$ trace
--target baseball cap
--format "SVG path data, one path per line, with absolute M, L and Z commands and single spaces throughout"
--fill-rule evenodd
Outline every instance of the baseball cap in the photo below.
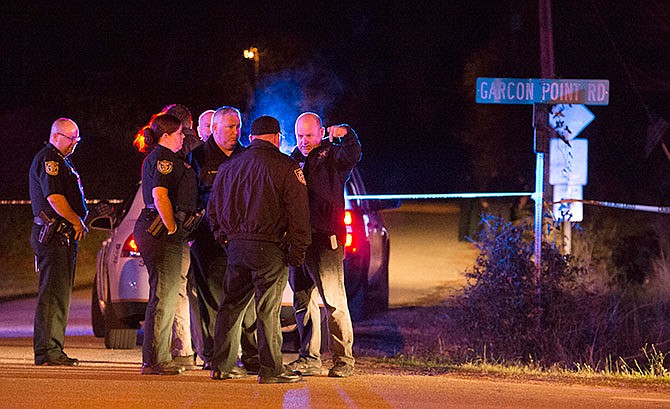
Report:
M 281 132 L 280 129 L 280 125 L 277 119 L 270 116 L 265 115 L 257 118 L 252 122 L 251 127 L 251 135 L 256 135 L 273 134 Z

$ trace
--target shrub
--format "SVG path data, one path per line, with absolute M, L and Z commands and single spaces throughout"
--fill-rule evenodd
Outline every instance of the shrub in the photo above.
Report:
M 654 234 L 649 224 L 637 223 L 624 234 L 623 223 L 605 224 L 598 235 L 590 236 L 586 230 L 573 235 L 573 255 L 562 255 L 554 243 L 544 239 L 542 245 L 542 267 L 538 296 L 533 259 L 533 232 L 531 220 L 514 225 L 496 217 L 483 216 L 481 231 L 475 243 L 480 252 L 472 271 L 466 271 L 468 284 L 458 301 L 459 309 L 456 318 L 465 331 L 469 349 L 480 357 L 548 366 L 559 365 L 564 367 L 587 366 L 596 369 L 603 369 L 614 361 L 612 357 L 622 357 L 617 365 L 641 358 L 641 345 L 661 345 L 670 335 L 670 330 L 665 323 L 670 309 L 665 297 L 650 295 L 654 293 L 651 283 L 658 282 L 669 283 L 667 263 L 670 246 L 659 234 Z M 552 226 L 551 234 L 558 227 Z

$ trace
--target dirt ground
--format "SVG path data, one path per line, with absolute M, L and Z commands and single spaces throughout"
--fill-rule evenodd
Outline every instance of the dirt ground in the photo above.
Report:
M 390 308 L 387 312 L 373 315 L 362 321 L 354 323 L 355 341 L 354 347 L 361 369 L 375 373 L 402 371 L 434 372 L 440 370 L 433 368 L 402 368 L 382 363 L 383 358 L 403 356 L 409 358 L 415 357 L 432 358 L 446 363 L 459 349 L 460 332 L 453 322 L 449 305 L 454 295 L 460 293 L 466 283 L 464 272 L 473 266 L 478 253 L 472 243 L 458 239 L 460 209 L 457 203 L 410 203 L 404 203 L 400 209 L 384 212 L 384 219 L 391 238 L 391 250 L 389 279 L 390 293 L 389 303 Z

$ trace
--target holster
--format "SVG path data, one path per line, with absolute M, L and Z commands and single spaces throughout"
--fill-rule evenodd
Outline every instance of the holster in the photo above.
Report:
M 153 237 L 157 239 L 161 238 L 167 233 L 167 229 L 163 223 L 160 215 L 156 211 L 156 216 L 152 223 L 146 231 Z
M 193 232 L 204 218 L 205 210 L 194 212 L 188 212 L 180 211 L 176 212 L 174 216 L 178 226 L 182 229 L 184 234 L 189 234 Z M 156 211 L 156 216 L 152 223 L 147 230 L 150 235 L 157 239 L 162 237 L 167 233 L 167 229 L 163 223 L 160 215 Z
M 39 217 L 43 223 L 38 238 L 38 242 L 44 245 L 49 245 L 54 238 L 59 240 L 61 245 L 69 245 L 70 241 L 74 239 L 75 235 L 74 226 L 66 220 L 60 217 L 50 217 L 42 210 L 39 215 Z
M 202 210 L 193 212 L 187 213 L 182 223 L 182 227 L 188 235 L 196 229 L 203 219 L 205 215 L 205 211 L 203 208 Z

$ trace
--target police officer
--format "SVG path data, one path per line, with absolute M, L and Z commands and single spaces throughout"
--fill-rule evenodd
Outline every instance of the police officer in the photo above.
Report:
M 312 241 L 307 250 L 304 266 L 290 267 L 289 282 L 294 292 L 294 309 L 301 345 L 298 359 L 289 364 L 289 368 L 300 371 L 305 375 L 320 374 L 322 366 L 320 352 L 321 337 L 320 312 L 314 298 L 317 289 L 325 305 L 329 336 L 329 346 L 334 364 L 329 371 L 328 377 L 347 377 L 352 375 L 355 361 L 352 354 L 353 330 L 344 284 L 344 272 L 343 263 L 346 232 L 344 224 L 344 186 L 351 172 L 361 158 L 361 147 L 356 134 L 347 124 L 328 127 L 328 140 L 324 140 L 325 131 L 320 117 L 311 111 L 298 116 L 295 125 L 297 145 L 291 156 L 303 166 L 308 187 Z M 340 143 L 334 143 L 334 138 L 338 138 Z
M 34 223 L 32 227 L 30 240 L 35 256 L 39 279 L 38 296 L 34 322 L 34 361 L 36 365 L 77 366 L 80 362 L 75 358 L 70 358 L 63 351 L 65 331 L 68 317 L 75 271 L 75 264 L 79 241 L 88 231 L 83 221 L 88 212 L 79 175 L 71 163 L 69 158 L 80 140 L 78 127 L 74 121 L 66 118 L 59 118 L 52 124 L 49 142 L 36 154 L 31 165 L 29 176 L 29 186 Z
M 205 142 L 209 139 L 212 133 L 211 127 L 212 123 L 212 117 L 216 111 L 211 109 L 207 109 L 201 113 L 198 119 L 197 132 L 200 138 Z
M 193 242 L 191 246 L 191 273 L 195 280 L 198 293 L 198 302 L 202 340 L 202 347 L 199 353 L 204 362 L 203 369 L 211 369 L 211 362 L 213 351 L 213 338 L 217 312 L 221 298 L 221 287 L 227 264 L 226 249 L 214 239 L 209 223 L 204 220 L 193 234 Z M 240 143 L 241 115 L 238 109 L 228 106 L 222 106 L 212 113 L 212 137 L 191 153 L 191 163 L 198 176 L 198 209 L 206 208 L 214 180 L 220 165 L 245 150 Z M 241 342 L 242 352 L 242 362 L 249 373 L 258 371 L 258 353 L 255 329 L 256 311 L 251 304 L 247 309 L 242 324 L 243 329 Z
M 211 378 L 218 380 L 245 377 L 246 371 L 235 364 L 240 340 L 240 323 L 248 305 L 254 297 L 257 316 L 258 345 L 260 356 L 260 367 L 258 379 L 259 383 L 287 383 L 301 380 L 301 375 L 286 368 L 283 364 L 281 349 L 282 339 L 279 318 L 282 294 L 287 282 L 288 273 L 287 264 L 300 265 L 304 258 L 304 252 L 310 240 L 306 186 L 302 172 L 297 163 L 279 151 L 280 129 L 278 121 L 271 116 L 261 116 L 252 122 L 250 144 L 246 150 L 220 166 L 212 190 L 207 210 L 215 237 L 220 240 L 224 235 L 228 240 L 228 264 L 223 286 L 223 294 L 216 320 Z
M 185 240 L 189 232 L 183 228 L 182 222 L 195 211 L 197 194 L 195 173 L 189 164 L 178 153 L 182 147 L 184 136 L 181 120 L 171 115 L 162 113 L 153 117 L 149 124 L 142 129 L 146 151 L 150 150 L 142 165 L 142 192 L 145 205 L 135 225 L 134 236 L 149 274 L 150 293 L 145 316 L 141 374 L 177 375 L 185 369 L 173 362 L 170 349 L 172 328 L 180 287 L 183 256 L 188 250 Z

